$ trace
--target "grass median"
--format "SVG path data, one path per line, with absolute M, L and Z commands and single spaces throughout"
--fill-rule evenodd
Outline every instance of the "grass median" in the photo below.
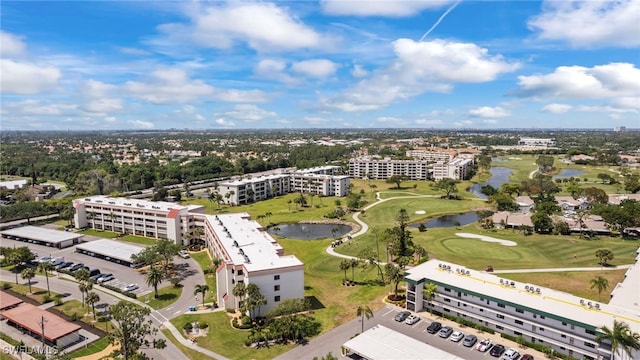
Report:
M 147 294 L 138 297 L 138 300 L 144 302 L 151 307 L 156 310 L 161 309 L 170 305 L 178 300 L 182 294 L 183 288 L 182 286 L 176 287 L 172 285 L 158 289 L 158 297 L 156 298 L 154 297 L 154 293 L 153 291 Z M 149 302 L 146 302 L 148 297 Z

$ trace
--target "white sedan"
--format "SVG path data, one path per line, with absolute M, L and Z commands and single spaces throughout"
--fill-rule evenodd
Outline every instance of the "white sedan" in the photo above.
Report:
M 136 290 L 140 288 L 139 287 L 137 284 L 129 284 L 123 288 L 124 291 L 131 292 Z
M 459 331 L 454 331 L 450 337 L 449 339 L 454 342 L 458 342 L 462 340 L 464 338 L 465 334 Z
M 492 345 L 492 341 L 489 339 L 484 339 L 476 346 L 476 350 L 480 351 L 481 352 L 485 352 L 490 349 Z
M 420 318 L 419 316 L 415 314 L 411 314 L 405 321 L 406 324 L 411 325 L 412 325 L 416 323 L 420 320 Z

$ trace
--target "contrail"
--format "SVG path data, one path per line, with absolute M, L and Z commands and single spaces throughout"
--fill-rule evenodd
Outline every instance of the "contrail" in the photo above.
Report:
M 421 42 L 433 31 L 448 14 L 459 5 L 462 1 L 458 1 L 448 8 L 445 12 L 436 22 L 420 39 L 419 42 Z

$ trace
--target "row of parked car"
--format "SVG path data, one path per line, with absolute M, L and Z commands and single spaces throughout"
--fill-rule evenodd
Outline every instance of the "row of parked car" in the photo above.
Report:
M 521 355 L 518 350 L 512 348 L 506 349 L 502 344 L 493 344 L 492 339 L 484 339 L 479 342 L 477 336 L 470 334 L 465 335 L 462 331 L 456 330 L 448 326 L 444 326 L 439 322 L 432 322 L 427 328 L 428 334 L 438 334 L 439 337 L 455 342 L 462 342 L 462 345 L 470 348 L 475 346 L 476 351 L 485 352 L 489 351 L 489 354 L 495 357 L 502 357 L 503 360 L 534 360 L 533 356 L 528 354 Z M 409 325 L 413 325 L 422 319 L 417 314 L 413 314 L 408 311 L 401 311 L 394 317 L 395 321 L 402 322 Z

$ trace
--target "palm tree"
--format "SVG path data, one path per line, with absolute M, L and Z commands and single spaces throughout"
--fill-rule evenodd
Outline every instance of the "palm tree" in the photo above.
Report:
M 340 269 L 344 271 L 344 280 L 346 283 L 347 279 L 347 273 L 346 275 L 347 270 L 351 267 L 351 262 L 347 259 L 343 259 L 340 263 Z
M 197 285 L 195 286 L 194 295 L 197 295 L 198 293 L 202 293 L 202 304 L 204 308 L 205 301 L 205 297 L 206 293 L 209 289 L 208 285 L 204 284 L 205 285 Z
M 265 213 L 266 219 L 267 217 L 267 222 L 270 223 L 270 217 L 273 215 L 272 212 L 269 211 Z
M 437 285 L 436 285 L 432 283 L 428 283 L 423 289 L 424 299 L 429 303 L 432 301 L 436 294 L 437 289 Z M 431 307 L 428 308 L 429 313 L 431 313 Z
M 353 258 L 350 261 L 350 266 L 352 270 L 352 282 L 356 283 L 355 282 L 355 269 L 360 263 L 359 259 Z
M 90 305 L 91 305 L 94 319 L 94 322 L 96 319 L 95 304 L 100 301 L 100 299 L 99 295 L 95 292 L 89 292 L 87 295 L 86 299 L 86 303 Z
M 601 293 L 608 288 L 608 280 L 602 276 L 598 276 L 590 280 L 591 285 L 591 289 L 592 289 L 596 288 L 598 292 L 599 298 L 599 302 L 601 297 Z
M 21 277 L 27 281 L 29 288 L 29 293 L 31 293 L 32 292 L 31 287 L 31 278 L 32 280 L 35 276 L 35 271 L 31 268 L 25 268 L 21 273 Z
M 267 300 L 265 296 L 261 293 L 259 293 L 254 297 L 253 301 L 255 305 L 257 308 L 257 316 L 260 317 L 261 310 L 261 306 L 265 305 L 267 304 Z
M 357 309 L 357 316 L 361 317 L 361 333 L 364 332 L 364 324 L 365 316 L 367 320 L 373 317 L 374 317 L 373 313 L 369 306 L 365 305 L 360 305 Z
M 111 212 L 109 214 L 110 221 L 111 219 L 112 226 L 111 230 L 115 232 L 115 223 L 116 217 L 115 213 Z
M 158 284 L 160 284 L 162 280 L 163 276 L 163 274 L 161 270 L 155 267 L 151 267 L 147 274 L 145 278 L 147 285 L 152 286 L 154 287 L 154 291 L 155 291 L 154 297 L 157 298 L 159 297 L 158 292 Z
M 82 303 L 84 307 L 85 301 L 85 296 L 84 298 L 85 293 L 87 293 L 91 290 L 93 286 L 93 282 L 90 278 L 90 275 L 87 269 L 81 269 L 75 273 L 75 277 L 76 279 L 79 283 L 78 287 L 81 292 L 82 296 Z
M 603 332 L 596 337 L 595 340 L 600 343 L 604 341 L 610 342 L 614 357 L 618 354 L 624 356 L 625 352 L 630 357 L 632 357 L 631 350 L 634 349 L 640 349 L 640 344 L 638 341 L 640 335 L 631 332 L 628 324 L 621 321 L 614 320 L 613 329 L 609 329 L 606 325 L 599 329 Z
M 394 298 L 398 298 L 398 286 L 400 282 L 404 280 L 404 273 L 399 266 L 397 266 L 391 263 L 387 263 L 385 266 L 385 272 L 387 276 L 387 280 L 390 284 L 394 285 Z
M 46 278 L 47 288 L 48 295 L 50 296 L 50 292 L 49 281 L 48 277 L 49 273 L 53 268 L 53 265 L 49 262 L 42 262 L 38 264 L 37 269 L 39 271 L 43 272 Z
M 94 221 L 96 216 L 96 212 L 92 211 L 90 211 L 87 215 L 87 219 L 92 221 L 92 228 L 95 229 L 95 221 Z
M 242 282 L 237 282 L 232 291 L 233 294 L 237 301 L 236 308 L 239 308 L 244 296 L 245 296 L 247 291 L 246 288 L 245 284 Z

